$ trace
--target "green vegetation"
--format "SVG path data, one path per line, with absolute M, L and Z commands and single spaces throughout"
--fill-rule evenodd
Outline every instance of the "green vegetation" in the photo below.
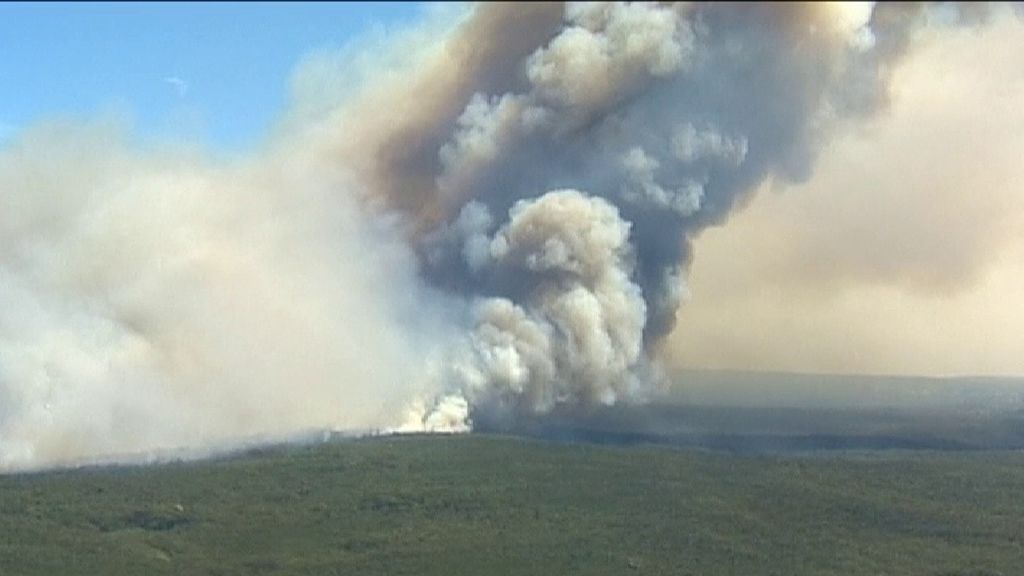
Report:
M 652 447 L 608 447 L 472 435 L 455 437 L 392 437 L 263 450 L 217 461 L 132 468 L 103 468 L 0 477 L 0 575 L 221 575 L 298 574 L 454 576 L 655 574 L 674 575 L 1014 575 L 1024 573 L 1024 453 L 846 453 L 817 456 L 746 456 Z

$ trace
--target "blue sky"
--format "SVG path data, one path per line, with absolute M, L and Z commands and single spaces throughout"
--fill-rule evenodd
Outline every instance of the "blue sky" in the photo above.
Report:
M 98 3 L 94 4 L 60 3 L 20 4 L 0 3 L 0 141 L 35 121 L 58 117 L 90 118 L 107 114 L 128 119 L 139 135 L 152 138 L 199 139 L 216 150 L 241 150 L 256 143 L 285 105 L 289 74 L 303 55 L 315 50 L 340 47 L 374 27 L 392 28 L 417 19 L 425 9 L 420 3 Z

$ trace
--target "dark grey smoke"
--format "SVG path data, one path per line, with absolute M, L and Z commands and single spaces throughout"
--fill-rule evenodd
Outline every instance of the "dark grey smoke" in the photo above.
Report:
M 658 378 L 650 360 L 661 339 L 673 329 L 691 256 L 690 242 L 702 229 L 721 223 L 761 185 L 769 181 L 794 182 L 806 179 L 821 148 L 841 124 L 870 117 L 887 106 L 890 78 L 927 13 L 923 5 L 879 5 L 852 24 L 836 6 L 809 4 L 611 4 L 568 5 L 558 31 L 550 33 L 548 13 L 534 47 L 515 46 L 516 55 L 491 53 L 506 82 L 480 80 L 447 93 L 461 98 L 459 107 L 447 100 L 425 133 L 403 130 L 400 139 L 417 144 L 416 162 L 382 167 L 383 174 L 405 173 L 412 185 L 384 191 L 394 207 L 410 210 L 425 231 L 416 238 L 425 277 L 435 285 L 475 301 L 473 334 L 452 364 L 463 367 L 443 378 L 447 386 L 467 396 L 473 409 L 548 410 L 559 404 L 606 404 L 643 397 Z M 474 26 L 486 21 L 486 30 L 512 28 L 523 22 L 516 12 L 482 7 L 458 37 L 477 37 Z M 520 216 L 554 211 L 559 215 L 523 224 Z M 530 229 L 528 235 L 509 241 L 508 228 Z M 624 235 L 622 242 L 587 241 Z M 596 275 L 585 262 L 602 262 Z

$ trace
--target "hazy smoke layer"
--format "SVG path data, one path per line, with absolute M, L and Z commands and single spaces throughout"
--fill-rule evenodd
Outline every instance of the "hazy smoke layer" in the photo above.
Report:
M 0 154 L 0 469 L 177 446 L 207 446 L 239 438 L 327 427 L 463 430 L 471 419 L 514 418 L 516 413 L 641 398 L 656 380 L 651 353 L 673 326 L 694 234 L 720 221 L 765 179 L 804 180 L 828 134 L 845 121 L 869 116 L 886 104 L 890 76 L 926 12 L 920 6 L 880 5 L 869 12 L 821 5 L 647 4 L 604 3 L 576 5 L 480 5 L 438 43 L 419 46 L 411 57 L 417 72 L 372 71 L 365 86 L 325 112 L 298 102 L 300 124 L 251 160 L 219 166 L 194 154 L 132 150 L 112 129 L 45 125 L 16 137 Z
M 719 229 L 701 235 L 695 245 L 694 267 L 689 275 L 693 299 L 685 307 L 661 358 L 671 364 L 738 369 L 949 376 L 968 374 L 1024 374 L 1019 334 L 1024 328 L 1024 307 L 1016 306 L 1024 279 L 1024 178 L 1019 152 L 1024 141 L 1024 20 L 996 17 L 983 29 L 924 28 L 912 56 L 899 71 L 893 103 L 885 118 L 868 129 L 841 133 L 822 155 L 811 179 L 780 194 L 762 194 Z
M 344 192 L 350 185 L 339 175 L 307 171 L 300 159 L 288 154 L 231 167 L 217 167 L 187 154 L 154 154 L 129 150 L 113 128 L 44 126 L 25 134 L 0 154 L 0 426 L 0 468 L 35 465 L 78 458 L 182 446 L 204 447 L 258 435 L 276 436 L 312 428 L 367 428 L 381 425 L 405 407 L 429 352 L 427 336 L 444 338 L 444 331 L 421 311 L 439 310 L 438 298 L 423 306 L 414 258 L 385 219 L 367 219 Z

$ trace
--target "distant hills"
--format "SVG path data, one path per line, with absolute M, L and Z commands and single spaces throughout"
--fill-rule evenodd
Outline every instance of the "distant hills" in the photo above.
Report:
M 678 445 L 739 452 L 866 450 L 961 450 L 1024 449 L 1024 379 L 980 377 L 947 378 L 769 373 L 689 370 L 676 375 L 669 389 L 645 404 L 612 406 L 582 411 L 562 411 L 509 423 L 479 422 L 477 429 L 573 441 L 637 444 L 644 443 Z
M 1024 377 L 1004 377 L 972 376 L 947 378 L 875 375 L 842 375 L 770 372 L 683 370 L 673 374 L 671 387 L 659 400 L 698 405 L 827 408 L 863 408 L 921 410 L 950 409 L 992 411 L 1024 410 Z

